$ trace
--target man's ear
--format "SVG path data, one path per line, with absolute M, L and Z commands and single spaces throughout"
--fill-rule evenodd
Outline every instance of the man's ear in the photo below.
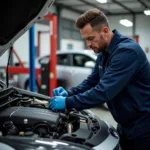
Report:
M 101 34 L 103 38 L 103 39 L 107 40 L 107 33 L 108 33 L 104 28 L 102 32 L 101 33 Z
M 108 33 L 109 31 L 108 27 L 104 27 L 103 30 L 104 33 Z

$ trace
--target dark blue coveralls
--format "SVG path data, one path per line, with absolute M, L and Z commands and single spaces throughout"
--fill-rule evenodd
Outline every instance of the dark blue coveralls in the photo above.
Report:
M 66 108 L 75 108 L 78 110 L 91 108 L 99 105 L 105 102 L 107 102 L 110 111 L 112 115 L 118 124 L 120 124 L 125 137 L 123 142 L 126 146 L 129 145 L 134 147 L 132 149 L 140 150 L 144 149 L 143 145 L 148 146 L 150 150 L 150 65 L 146 56 L 144 52 L 140 46 L 133 40 L 120 34 L 117 30 L 113 30 L 114 35 L 112 39 L 108 48 L 104 52 L 100 53 L 97 58 L 95 67 L 90 76 L 79 85 L 76 87 L 71 88 L 68 92 L 70 96 L 66 98 Z M 146 138 L 148 140 L 143 140 Z

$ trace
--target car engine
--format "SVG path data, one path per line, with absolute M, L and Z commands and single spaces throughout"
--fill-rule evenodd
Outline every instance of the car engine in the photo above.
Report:
M 100 149 L 100 147 L 104 148 L 103 143 L 104 145 L 110 141 L 112 149 L 117 148 L 119 140 L 118 134 L 114 128 L 99 118 L 94 114 L 88 110 L 81 111 L 77 111 L 73 109 L 71 110 L 60 111 L 54 112 L 48 109 L 48 103 L 50 98 L 47 96 L 24 90 L 12 87 L 13 88 L 7 88 L 0 91 L 0 136 L 15 136 L 19 137 L 38 138 L 43 138 L 56 139 L 80 144 L 85 145 L 89 147 L 95 147 L 95 149 Z M 108 146 L 107 150 L 111 146 Z

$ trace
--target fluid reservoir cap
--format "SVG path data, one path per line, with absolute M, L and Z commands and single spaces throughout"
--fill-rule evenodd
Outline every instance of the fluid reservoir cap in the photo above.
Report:
M 18 133 L 20 134 L 18 135 L 24 135 L 24 132 L 22 131 Z

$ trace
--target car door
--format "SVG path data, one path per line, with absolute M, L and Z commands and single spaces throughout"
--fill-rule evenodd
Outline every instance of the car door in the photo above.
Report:
M 70 84 L 69 86 L 71 87 L 76 86 L 82 82 L 83 80 L 87 78 L 87 76 L 91 74 L 93 68 L 85 67 L 85 63 L 89 61 L 93 61 L 95 64 L 95 60 L 91 57 L 85 54 L 75 53 L 71 55 L 71 61 L 72 59 L 70 70 L 69 68 L 70 78 Z
M 69 86 L 70 84 L 70 80 L 72 80 L 70 77 L 70 73 L 67 71 L 70 70 L 71 65 L 70 62 L 70 54 L 66 53 L 65 54 L 63 53 L 61 54 L 57 54 L 57 66 L 56 71 L 57 69 L 57 74 L 58 86 L 62 86 L 66 89 L 67 89 L 71 86 Z

